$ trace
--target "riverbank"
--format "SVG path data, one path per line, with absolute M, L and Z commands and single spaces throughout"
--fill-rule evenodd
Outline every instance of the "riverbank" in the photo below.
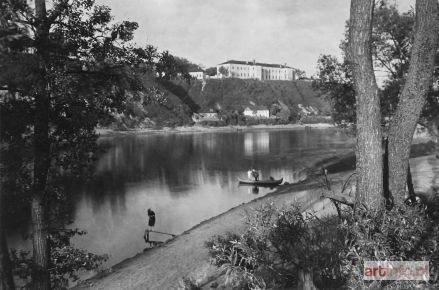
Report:
M 170 128 L 171 127 L 165 127 L 160 129 L 146 128 L 142 129 L 126 130 L 117 130 L 101 128 L 96 128 L 96 133 L 101 136 L 125 135 L 132 134 L 164 133 L 183 133 L 187 132 L 191 133 L 200 132 L 217 132 L 240 131 L 252 130 L 273 129 L 300 129 L 308 127 L 310 128 L 321 129 L 331 128 L 335 125 L 326 123 L 319 123 L 315 124 L 297 124 L 275 125 L 267 125 L 241 126 L 210 127 L 200 126 L 195 125 L 193 126 L 186 126 Z
M 216 280 L 221 274 L 218 269 L 210 264 L 207 249 L 204 244 L 210 237 L 228 232 L 240 233 L 245 227 L 245 219 L 246 213 L 268 202 L 272 202 L 278 206 L 286 206 L 299 203 L 305 208 L 322 213 L 328 213 L 333 212 L 333 206 L 329 200 L 321 198 L 323 190 L 318 180 L 309 180 L 299 184 L 283 185 L 274 192 L 249 202 L 233 208 L 224 213 L 205 221 L 167 242 L 163 246 L 148 250 L 124 261 L 114 266 L 107 271 L 96 276 L 80 285 L 75 289 L 179 289 L 183 277 L 190 277 L 209 289 L 211 282 Z M 428 187 L 436 185 L 439 175 L 439 160 L 431 155 L 415 158 L 410 160 L 416 191 L 425 191 Z M 335 192 L 339 191 L 343 183 L 353 171 L 345 171 L 329 175 Z
M 301 203 L 304 208 L 308 208 L 320 200 L 321 193 L 320 184 L 315 180 L 292 185 L 284 185 L 274 192 L 265 196 L 233 208 L 217 216 L 202 222 L 159 247 L 148 250 L 124 261 L 116 265 L 106 272 L 100 274 L 84 283 L 75 289 L 179 289 L 183 277 L 190 277 L 204 284 L 217 278 L 221 273 L 209 263 L 208 251 L 204 244 L 210 237 L 228 232 L 241 232 L 245 227 L 245 217 L 247 212 L 267 202 L 272 202 L 279 206 L 287 206 L 292 203 Z M 332 176 L 334 184 L 340 185 L 349 173 L 345 173 Z M 326 205 L 330 206 L 328 200 Z

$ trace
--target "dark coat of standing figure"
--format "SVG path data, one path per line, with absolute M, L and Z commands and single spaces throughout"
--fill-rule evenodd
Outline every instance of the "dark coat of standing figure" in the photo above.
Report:
M 154 227 L 155 223 L 155 212 L 150 209 L 148 209 L 148 215 L 149 219 L 148 224 L 150 227 Z

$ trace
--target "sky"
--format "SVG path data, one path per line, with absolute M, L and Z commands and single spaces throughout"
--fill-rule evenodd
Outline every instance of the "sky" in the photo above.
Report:
M 258 62 L 284 64 L 306 71 L 308 77 L 316 73 L 317 60 L 320 54 L 330 54 L 340 57 L 339 45 L 344 33 L 346 21 L 349 17 L 350 0 L 122 0 L 98 0 L 99 3 L 107 5 L 111 8 L 116 21 L 128 20 L 139 22 L 139 28 L 135 35 L 134 42 L 142 46 L 149 44 L 156 46 L 160 51 L 167 50 L 174 55 L 186 58 L 192 62 L 203 65 L 205 68 L 219 64 L 228 60 L 254 60 Z M 402 11 L 406 11 L 415 5 L 415 0 L 390 0 Z

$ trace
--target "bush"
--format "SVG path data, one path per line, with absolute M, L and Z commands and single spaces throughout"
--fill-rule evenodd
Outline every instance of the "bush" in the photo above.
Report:
M 343 261 L 342 271 L 349 277 L 348 285 L 353 288 L 361 289 L 370 287 L 372 283 L 363 279 L 363 269 L 364 261 L 430 261 L 430 283 L 417 281 L 389 281 L 375 282 L 373 286 L 379 288 L 386 286 L 387 288 L 410 289 L 417 287 L 437 289 L 438 281 L 439 251 L 438 253 L 439 229 L 437 224 L 427 216 L 424 206 L 417 206 L 404 205 L 396 205 L 391 211 L 369 210 L 359 209 L 356 214 L 349 213 L 340 227 L 345 233 L 346 246 L 341 254 Z
M 333 122 L 331 117 L 325 116 L 320 116 L 313 115 L 309 116 L 306 116 L 302 118 L 300 120 L 302 124 L 314 124 L 323 123 L 332 124 Z
M 200 126 L 207 127 L 221 127 L 226 126 L 226 123 L 223 121 L 217 121 L 207 120 L 203 120 L 205 121 L 201 121 L 198 123 Z
M 339 270 L 340 266 L 338 256 L 339 249 L 342 245 L 337 227 L 338 223 L 336 219 L 321 220 L 311 213 L 303 214 L 300 206 L 293 206 L 287 209 L 279 209 L 269 204 L 256 210 L 248 219 L 248 228 L 244 234 L 240 236 L 229 234 L 223 237 L 215 237 L 206 244 L 215 265 L 226 268 L 229 279 L 234 286 L 238 285 L 248 289 L 271 287 L 277 288 L 292 287 L 300 283 L 305 283 L 302 278 L 313 280 L 318 287 L 332 287 L 337 290 L 344 280 Z
M 58 229 L 57 231 L 53 231 L 49 236 L 48 241 L 50 245 L 50 262 L 51 266 L 50 271 L 51 288 L 56 289 L 69 289 L 69 282 L 76 282 L 80 280 L 80 273 L 99 269 L 104 262 L 108 260 L 108 255 L 97 255 L 82 249 L 77 249 L 71 245 L 71 238 L 76 235 L 80 236 L 86 234 L 84 231 L 67 229 L 63 230 Z M 22 283 L 30 284 L 30 279 L 33 262 L 29 251 L 12 251 L 11 259 L 13 266 L 14 275 L 18 277 Z
M 183 277 L 182 280 L 182 287 L 178 289 L 189 290 L 201 290 L 202 288 L 193 278 L 187 277 Z
M 405 205 L 395 206 L 391 211 L 379 210 L 350 209 L 344 212 L 341 219 L 334 217 L 321 219 L 311 213 L 303 213 L 301 206 L 294 205 L 286 209 L 273 207 L 273 204 L 266 204 L 248 216 L 246 231 L 242 235 L 230 234 L 214 237 L 206 244 L 214 264 L 227 270 L 228 281 L 232 286 L 244 289 L 255 289 L 296 287 L 301 289 L 305 283 L 313 284 L 319 289 L 402 289 L 438 289 L 439 259 L 438 243 L 439 239 L 439 226 L 427 215 L 424 207 L 417 205 Z M 363 261 L 430 261 L 430 281 L 363 281 Z
M 250 255 L 250 250 L 243 241 L 241 236 L 232 233 L 228 233 L 224 236 L 213 236 L 206 244 L 206 246 L 209 250 L 209 254 L 212 258 L 212 263 L 215 265 L 226 269 L 228 278 L 226 282 L 231 284 L 234 288 L 245 289 L 264 288 L 264 284 L 262 280 L 257 278 L 255 274 L 258 267 L 258 261 Z

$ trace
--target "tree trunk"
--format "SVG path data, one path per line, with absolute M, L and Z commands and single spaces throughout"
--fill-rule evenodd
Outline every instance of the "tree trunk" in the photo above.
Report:
M 432 83 L 432 79 L 434 64 L 434 58 L 438 47 L 439 27 L 438 4 L 438 0 L 416 0 L 416 20 L 415 37 L 412 49 L 409 71 L 394 115 L 390 125 L 389 136 L 389 181 L 390 191 L 395 202 L 401 204 L 406 198 L 407 193 L 406 186 L 410 148 L 416 125 L 426 98 L 426 95 Z
M 3 221 L 4 215 L 4 210 L 2 206 L 2 193 L 0 189 L 0 281 L 0 289 L 9 290 L 14 290 L 15 286 L 12 273 L 12 265 L 10 260 L 9 251 L 6 238 Z
M 36 52 L 40 60 L 41 79 L 42 81 L 38 88 L 38 92 L 35 97 L 34 153 L 33 192 L 31 203 L 32 233 L 33 253 L 32 278 L 32 289 L 45 290 L 50 288 L 50 279 L 48 267 L 50 258 L 50 251 L 48 246 L 47 206 L 46 187 L 50 162 L 49 119 L 49 102 L 48 85 L 45 74 L 48 58 L 47 49 L 49 30 L 46 19 L 47 17 L 45 0 L 35 0 L 35 8 L 37 21 L 36 38 Z
M 49 261 L 49 250 L 47 242 L 47 221 L 45 215 L 45 206 L 41 197 L 37 195 L 35 195 L 32 200 L 32 227 L 33 233 L 32 237 L 33 247 L 33 256 L 32 279 L 32 289 L 41 290 L 50 289 L 50 278 L 48 269 Z
M 356 165 L 357 179 L 356 204 L 362 204 L 369 208 L 374 207 L 382 207 L 384 203 L 383 195 L 382 144 L 380 101 L 378 95 L 378 89 L 373 69 L 371 48 L 372 20 L 374 4 L 374 0 L 352 0 L 351 4 L 349 28 L 349 58 L 352 69 L 354 82 L 354 88 L 356 93 L 357 119 Z

